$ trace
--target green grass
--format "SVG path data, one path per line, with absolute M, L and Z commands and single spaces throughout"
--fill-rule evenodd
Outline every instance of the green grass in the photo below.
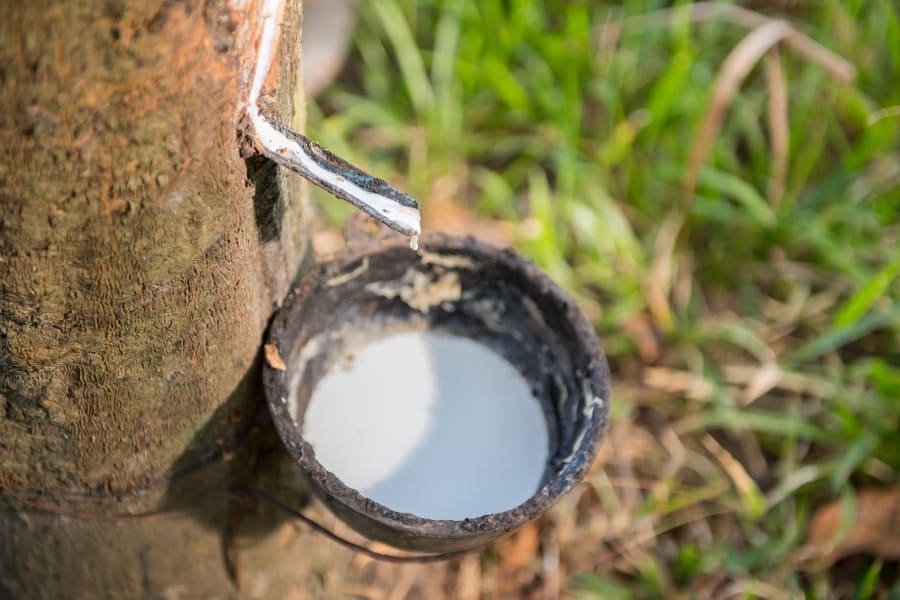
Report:
M 614 417 L 603 458 L 586 485 L 543 520 L 544 554 L 556 535 L 565 592 L 577 598 L 675 597 L 883 597 L 900 595 L 893 564 L 867 555 L 827 568 L 808 567 L 801 556 L 809 522 L 817 507 L 863 487 L 897 485 L 900 466 L 900 103 L 900 8 L 891 0 L 757 1 L 759 12 L 780 17 L 857 68 L 857 78 L 848 84 L 783 43 L 779 48 L 788 108 L 784 178 L 779 182 L 769 103 L 774 91 L 761 60 L 729 101 L 692 189 L 684 183 L 724 60 L 751 30 L 725 16 L 691 24 L 683 11 L 662 22 L 638 17 L 664 8 L 664 1 L 450 1 L 374 0 L 358 3 L 360 22 L 348 66 L 340 81 L 309 107 L 309 132 L 326 145 L 408 190 L 424 206 L 447 191 L 476 218 L 508 223 L 516 245 L 575 295 L 602 335 L 616 379 Z M 349 213 L 338 201 L 320 200 L 329 221 L 336 223 Z M 487 581 L 497 575 L 489 552 L 482 568 Z M 548 576 L 537 561 L 533 581 Z

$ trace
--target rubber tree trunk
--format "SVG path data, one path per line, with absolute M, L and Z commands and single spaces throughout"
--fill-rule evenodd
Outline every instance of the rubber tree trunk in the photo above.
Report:
M 0 487 L 0 598 L 145 598 L 281 597 L 307 575 L 291 535 L 269 535 L 266 523 L 249 526 L 223 491 L 251 476 L 258 462 L 260 409 L 259 350 L 266 323 L 302 265 L 306 250 L 305 211 L 299 180 L 264 161 L 242 157 L 239 139 L 241 99 L 252 71 L 261 2 L 140 0 L 0 2 Z M 278 82 L 271 111 L 296 128 L 302 105 L 299 62 L 300 3 L 292 0 L 286 8 L 278 57 Z M 249 540 L 228 533 L 249 528 L 259 534 Z M 234 575 L 243 574 L 243 592 L 236 591 Z

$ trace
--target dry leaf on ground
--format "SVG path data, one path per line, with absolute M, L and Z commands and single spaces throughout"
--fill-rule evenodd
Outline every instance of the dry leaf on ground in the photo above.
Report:
M 511 570 L 526 566 L 537 554 L 539 547 L 539 531 L 536 522 L 532 521 L 525 524 L 518 532 L 497 541 L 495 547 L 503 565 Z
M 893 560 L 900 559 L 900 487 L 881 489 L 867 489 L 856 492 L 856 512 L 854 521 L 842 538 L 840 534 L 842 526 L 842 500 L 837 500 L 819 508 L 813 517 L 808 536 L 807 543 L 816 557 L 828 564 L 852 554 L 866 553 Z

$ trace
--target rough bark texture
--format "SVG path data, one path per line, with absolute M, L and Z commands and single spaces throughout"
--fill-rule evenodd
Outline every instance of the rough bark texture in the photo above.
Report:
M 45 598 L 62 597 L 229 597 L 237 594 L 225 566 L 222 535 L 237 513 L 227 499 L 216 494 L 247 474 L 252 453 L 246 449 L 259 415 L 259 350 L 266 323 L 302 264 L 306 246 L 303 204 L 298 180 L 264 161 L 241 158 L 238 141 L 240 105 L 253 64 L 260 2 L 143 0 L 71 1 L 0 2 L 0 313 L 0 597 Z M 299 2 L 289 2 L 279 52 L 278 86 L 271 111 L 289 124 L 299 103 Z M 285 544 L 264 536 L 243 553 L 245 566 L 274 560 L 244 594 L 270 596 L 287 560 Z M 126 513 L 178 510 L 173 518 L 119 518 Z M 294 580 L 305 572 L 293 558 L 290 568 Z

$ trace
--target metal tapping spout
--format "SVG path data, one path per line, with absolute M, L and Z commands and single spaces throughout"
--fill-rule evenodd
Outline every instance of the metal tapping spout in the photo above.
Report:
M 262 89 L 274 58 L 278 37 L 278 26 L 283 12 L 284 0 L 266 0 L 262 15 L 263 20 L 256 63 L 248 97 L 246 110 L 257 147 L 264 156 L 293 171 L 336 196 L 347 201 L 387 226 L 411 238 L 410 246 L 416 250 L 418 236 L 421 232 L 421 220 L 417 202 L 407 194 L 396 189 L 383 180 L 367 173 L 324 148 L 314 141 L 271 120 L 262 114 L 259 104 Z

